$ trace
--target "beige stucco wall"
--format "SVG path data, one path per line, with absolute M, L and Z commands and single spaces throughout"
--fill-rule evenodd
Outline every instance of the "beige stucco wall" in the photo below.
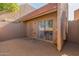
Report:
M 0 41 L 3 40 L 7 40 L 15 38 L 21 38 L 25 36 L 25 29 L 23 28 L 25 28 L 23 23 L 12 23 L 4 22 L 0 22 Z
M 64 43 L 64 40 L 66 40 L 66 34 L 68 30 L 67 26 L 68 14 L 68 4 L 66 3 L 59 3 L 58 6 L 57 12 L 58 10 L 57 15 L 57 48 L 60 52 L 62 48 Z

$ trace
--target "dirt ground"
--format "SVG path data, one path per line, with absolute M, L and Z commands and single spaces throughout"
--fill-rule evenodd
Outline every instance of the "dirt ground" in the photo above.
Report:
M 59 55 L 60 56 L 64 54 L 71 56 L 74 55 L 79 55 L 79 44 L 76 44 L 72 42 L 67 42 L 64 46 L 62 51 L 60 52 L 57 51 L 56 47 L 52 44 L 45 42 L 37 40 L 33 40 L 29 39 L 25 38 L 27 39 L 14 39 L 0 42 L 0 55 L 3 56 L 58 56 Z

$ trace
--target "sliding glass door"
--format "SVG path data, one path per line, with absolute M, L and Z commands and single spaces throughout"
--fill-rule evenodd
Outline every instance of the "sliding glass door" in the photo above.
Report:
M 52 41 L 53 39 L 53 20 L 43 20 L 39 22 L 39 38 L 41 38 L 43 40 L 47 40 Z

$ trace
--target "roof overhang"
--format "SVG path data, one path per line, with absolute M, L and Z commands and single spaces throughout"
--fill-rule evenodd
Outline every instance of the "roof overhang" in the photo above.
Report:
M 30 20 L 34 18 L 39 17 L 46 14 L 52 13 L 57 11 L 57 3 L 50 3 L 46 5 L 38 9 L 37 9 L 30 13 L 18 19 L 21 21 L 25 21 Z

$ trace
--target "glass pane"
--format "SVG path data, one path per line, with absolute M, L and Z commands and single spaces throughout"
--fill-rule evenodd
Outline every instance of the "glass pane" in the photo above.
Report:
M 45 31 L 45 34 L 46 40 L 50 40 L 50 42 L 53 38 L 53 32 L 51 31 Z
M 53 20 L 46 20 L 45 23 L 45 29 L 48 29 L 53 27 Z
M 53 27 L 53 21 L 51 20 L 48 21 L 48 26 L 49 28 Z
M 44 30 L 45 25 L 44 22 L 45 21 L 40 21 L 39 24 L 39 28 L 40 30 Z
M 39 37 L 43 39 L 44 39 L 45 35 L 44 37 L 44 31 L 40 31 L 39 33 Z
M 45 23 L 45 29 L 48 29 L 48 20 L 46 20 Z

